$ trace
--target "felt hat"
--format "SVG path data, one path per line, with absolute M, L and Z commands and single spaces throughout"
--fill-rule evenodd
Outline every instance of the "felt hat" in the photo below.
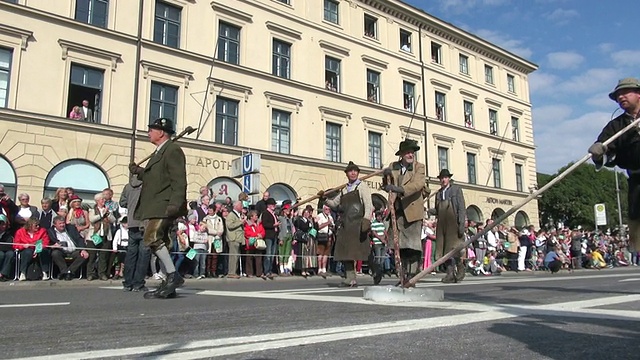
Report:
M 409 139 L 406 139 L 401 142 L 400 142 L 398 150 L 395 154 L 395 155 L 400 156 L 408 152 L 414 152 L 420 150 L 420 146 L 418 146 L 417 141 Z
M 609 99 L 616 101 L 617 96 L 617 92 L 620 90 L 627 89 L 634 89 L 640 91 L 640 80 L 633 78 L 629 77 L 629 78 L 620 79 L 617 85 L 614 89 L 609 95 Z
M 79 196 L 75 195 L 73 195 L 69 198 L 69 202 L 71 203 L 75 201 L 83 202 L 82 201 L 82 200 Z
M 354 170 L 358 172 L 360 172 L 360 169 L 354 162 L 350 161 L 349 162 L 347 166 L 344 171 L 346 173 L 350 171 Z
M 271 198 L 268 198 L 265 203 L 267 205 L 275 205 L 277 204 L 275 199 Z
M 158 129 L 163 131 L 169 134 L 173 134 L 175 133 L 173 121 L 169 119 L 165 118 L 158 118 L 148 125 L 149 128 Z
M 448 171 L 450 170 L 446 169 L 442 169 L 439 174 L 437 178 L 440 179 L 444 178 L 442 177 L 446 177 L 450 178 L 453 177 L 453 174 Z

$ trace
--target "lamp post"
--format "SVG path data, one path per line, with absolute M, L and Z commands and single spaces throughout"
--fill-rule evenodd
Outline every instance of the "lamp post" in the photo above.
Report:
M 622 211 L 620 197 L 620 190 L 618 176 L 618 171 L 614 170 L 616 186 L 617 207 L 618 209 L 619 231 L 621 239 L 623 236 L 624 238 L 624 229 L 622 219 Z

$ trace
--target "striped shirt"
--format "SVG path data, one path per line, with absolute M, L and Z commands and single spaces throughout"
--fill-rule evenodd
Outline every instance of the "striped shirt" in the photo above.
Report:
M 371 224 L 371 231 L 375 234 L 377 234 L 380 238 L 385 239 L 385 225 L 383 222 L 379 222 L 375 219 Z M 372 240 L 374 245 L 381 245 L 383 244 L 381 240 L 374 236 Z

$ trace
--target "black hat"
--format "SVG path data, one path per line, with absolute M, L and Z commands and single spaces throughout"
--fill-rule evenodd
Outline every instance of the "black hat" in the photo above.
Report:
M 400 156 L 407 152 L 414 152 L 420 150 L 420 146 L 418 146 L 417 141 L 409 139 L 406 139 L 399 144 L 399 148 L 395 155 Z
M 449 178 L 453 177 L 453 174 L 448 171 L 450 170 L 446 169 L 442 169 L 439 174 L 438 177 L 438 179 L 440 179 L 444 177 L 448 177 Z
M 268 198 L 265 203 L 267 205 L 276 205 L 276 200 L 272 198 Z
M 360 169 L 354 162 L 350 161 L 344 171 L 345 173 L 350 171 L 353 170 L 357 170 L 355 171 L 360 172 Z
M 173 121 L 167 118 L 158 118 L 148 125 L 149 128 L 158 129 L 163 131 L 171 135 L 175 133 Z

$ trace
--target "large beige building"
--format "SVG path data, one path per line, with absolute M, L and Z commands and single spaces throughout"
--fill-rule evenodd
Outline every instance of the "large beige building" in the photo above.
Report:
M 343 168 L 351 160 L 361 165 L 363 176 L 394 161 L 399 142 L 406 136 L 420 142 L 419 160 L 427 164 L 430 188 L 436 190 L 439 170 L 448 167 L 465 192 L 469 217 L 478 220 L 498 215 L 527 196 L 536 185 L 536 168 L 528 78 L 536 65 L 398 0 L 56 0 L 6 0 L 0 2 L 0 179 L 12 193 L 30 193 L 34 201 L 61 186 L 75 187 L 85 198 L 109 185 L 118 194 L 128 180 L 127 164 L 133 159 L 139 160 L 154 149 L 145 138 L 148 120 L 162 116 L 175 119 L 177 133 L 189 125 L 199 130 L 181 141 L 187 157 L 190 198 L 195 198 L 201 185 L 208 185 L 217 198 L 236 197 L 242 189 L 240 180 L 231 178 L 231 160 L 249 152 L 261 154 L 260 190 L 269 189 L 280 201 L 287 197 L 307 197 L 344 181 Z M 531 202 L 509 221 L 521 224 L 538 222 L 537 203 Z M 382 179 L 373 176 L 368 182 L 378 191 Z

